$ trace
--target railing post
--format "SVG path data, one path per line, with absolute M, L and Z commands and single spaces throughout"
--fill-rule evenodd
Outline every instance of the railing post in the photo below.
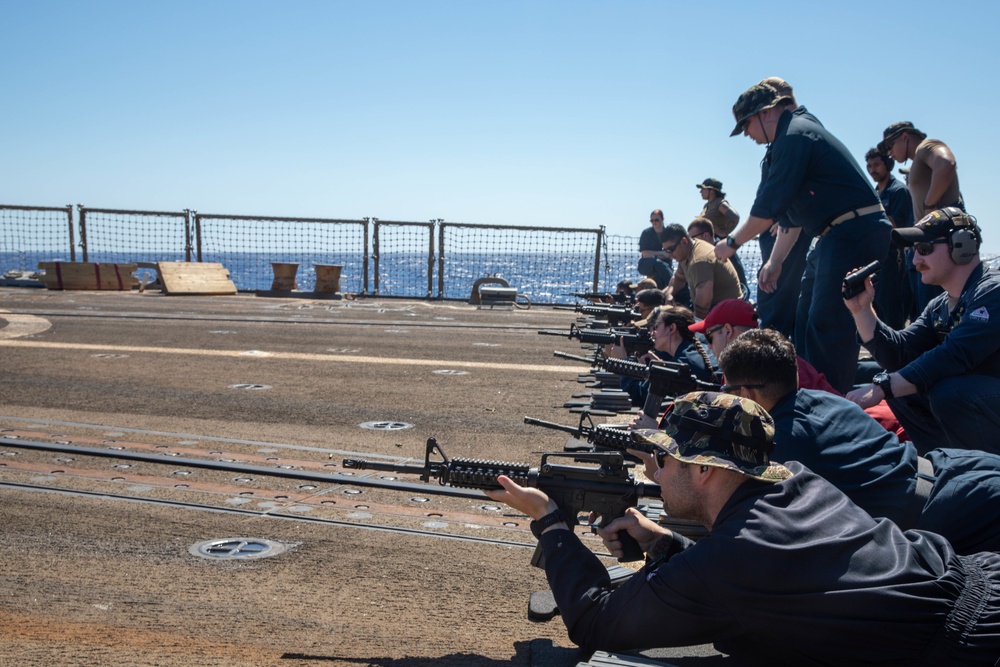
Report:
M 380 277 L 379 273 L 380 269 L 379 246 L 379 242 L 380 230 L 378 218 L 370 218 L 373 222 L 373 252 L 372 257 L 374 261 L 374 295 L 378 297 L 380 286 Z
M 84 204 L 78 204 L 79 218 L 80 242 L 80 246 L 82 250 L 82 262 L 88 262 L 88 255 L 86 231 L 86 216 Z
M 597 232 L 597 242 L 595 254 L 595 258 L 593 282 L 593 287 L 591 291 L 595 293 L 599 291 L 599 278 L 602 243 L 605 233 L 605 226 L 601 225 Z
M 369 290 L 369 264 L 368 260 L 369 246 L 369 224 L 370 218 L 364 218 L 363 233 L 363 255 L 362 259 L 363 265 L 363 294 L 367 295 Z
M 433 278 L 435 258 L 435 243 L 434 239 L 435 227 L 443 221 L 442 219 L 432 219 L 428 228 L 429 236 L 428 272 L 427 295 L 428 300 L 433 298 Z
M 75 262 L 76 260 L 75 237 L 73 225 L 73 207 L 72 204 L 65 206 L 66 210 L 69 238 L 70 260 Z
M 191 218 L 191 211 L 187 208 L 183 209 L 184 217 L 184 240 L 185 262 L 190 262 L 191 260 L 192 241 Z
M 445 273 L 444 269 L 445 255 L 445 246 L 444 242 L 445 232 L 445 224 L 443 219 L 438 219 L 438 226 L 439 239 L 438 248 L 438 298 L 443 300 L 445 292 L 445 284 L 444 279 Z

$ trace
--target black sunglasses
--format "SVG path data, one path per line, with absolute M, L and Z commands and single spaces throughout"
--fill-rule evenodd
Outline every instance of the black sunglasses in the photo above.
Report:
M 679 240 L 671 246 L 663 249 L 668 254 L 672 254 L 677 247 L 680 243 L 681 241 Z
M 665 459 L 670 455 L 666 450 L 658 449 L 654 453 L 654 455 L 657 467 L 661 469 L 664 467 L 664 463 Z
M 934 250 L 934 245 L 939 244 L 948 243 L 947 239 L 937 239 L 932 241 L 915 243 L 913 247 L 916 253 L 921 256 L 926 256 L 931 254 Z
M 712 344 L 713 340 L 713 335 L 720 330 L 724 328 L 725 324 L 721 324 L 711 328 L 705 331 L 704 335 L 710 345 Z

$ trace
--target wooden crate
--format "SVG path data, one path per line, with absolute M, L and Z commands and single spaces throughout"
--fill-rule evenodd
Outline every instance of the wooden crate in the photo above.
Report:
M 229 271 L 220 263 L 195 262 L 158 262 L 156 266 L 164 293 L 175 295 L 208 295 L 237 294 L 237 289 L 230 277 Z
M 106 290 L 121 291 L 130 290 L 139 283 L 133 274 L 137 268 L 136 263 L 127 264 L 78 262 L 39 262 L 37 267 L 45 273 L 38 276 L 40 281 L 50 290 Z

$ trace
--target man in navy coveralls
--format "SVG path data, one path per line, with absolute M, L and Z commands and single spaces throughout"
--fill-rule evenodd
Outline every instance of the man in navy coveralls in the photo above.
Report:
M 779 665 L 996 665 L 1000 650 L 1000 554 L 988 552 L 959 557 L 943 537 L 924 531 L 902 531 L 888 519 L 876 520 L 822 478 L 795 461 L 784 465 L 769 463 L 774 427 L 770 416 L 755 402 L 731 395 L 700 393 L 678 397 L 664 431 L 636 431 L 632 437 L 655 448 L 655 456 L 634 450 L 660 487 L 665 509 L 672 518 L 696 520 L 710 531 L 696 543 L 659 525 L 634 508 L 598 531 L 612 555 L 622 556 L 621 531 L 627 531 L 647 555 L 647 565 L 613 591 L 607 569 L 573 531 L 552 500 L 537 488 L 521 487 L 505 475 L 497 478 L 503 489 L 485 493 L 529 516 L 544 554 L 546 575 L 571 640 L 588 652 L 656 648 L 713 642 L 718 650 L 741 658 L 741 664 Z
M 949 447 L 1000 452 L 1000 274 L 980 262 L 981 233 L 974 218 L 955 206 L 931 212 L 912 227 L 892 231 L 898 244 L 914 247 L 913 262 L 925 284 L 943 286 L 944 293 L 932 299 L 918 319 L 902 330 L 892 329 L 878 319 L 872 307 L 874 289 L 869 278 L 865 291 L 844 302 L 853 314 L 859 340 L 887 372 L 876 374 L 873 383 L 847 393 L 847 398 L 864 407 L 885 399 L 921 453 L 946 443 Z
M 837 390 L 846 393 L 854 385 L 859 346 L 852 328 L 852 319 L 841 298 L 842 279 L 850 270 L 886 258 L 891 228 L 879 199 L 863 170 L 843 144 L 803 108 L 788 111 L 791 99 L 765 84 L 756 84 L 742 94 L 732 109 L 737 123 L 731 135 L 743 133 L 759 144 L 769 144 L 769 163 L 747 221 L 715 249 L 719 258 L 728 258 L 742 244 L 778 222 L 781 230 L 769 260 L 762 267 L 758 278 L 761 289 L 774 291 L 783 261 L 802 232 L 816 238 L 808 257 L 797 306 L 795 342 L 799 353 L 825 375 Z

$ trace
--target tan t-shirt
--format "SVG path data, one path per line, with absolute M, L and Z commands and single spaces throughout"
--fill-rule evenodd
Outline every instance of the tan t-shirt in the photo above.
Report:
M 720 238 L 728 236 L 735 229 L 739 222 L 740 216 L 732 207 L 728 202 L 720 197 L 716 198 L 705 204 L 700 216 L 708 219 L 712 222 L 716 233 Z M 720 207 L 724 202 L 728 210 L 724 213 L 720 211 Z
M 913 160 L 907 183 L 911 193 L 915 220 L 919 221 L 928 212 L 924 206 L 931 183 L 933 172 L 928 162 L 930 156 L 935 147 L 941 146 L 948 147 L 942 142 L 935 139 L 926 139 L 917 146 Z M 934 202 L 938 207 L 952 205 L 959 201 L 961 196 L 957 172 L 955 177 L 943 196 L 938 202 Z
M 732 262 L 728 261 L 722 262 L 716 258 L 713 245 L 700 239 L 692 239 L 692 248 L 691 257 L 687 260 L 679 262 L 679 266 L 682 271 L 693 295 L 696 287 L 707 280 L 713 280 L 713 287 L 712 306 L 723 300 L 742 297 L 742 293 L 737 274 Z M 704 317 L 705 313 L 696 313 L 700 317 Z

